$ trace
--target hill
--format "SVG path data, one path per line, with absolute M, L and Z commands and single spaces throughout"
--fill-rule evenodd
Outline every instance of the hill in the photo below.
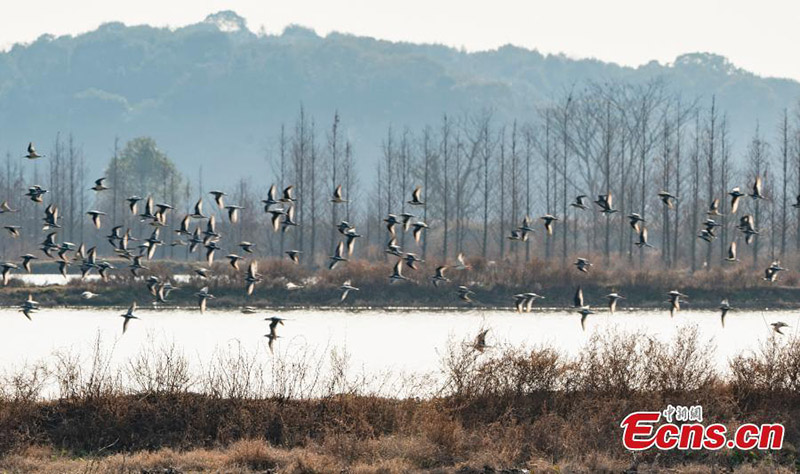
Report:
M 564 94 L 572 85 L 588 81 L 622 80 L 639 83 L 659 76 L 686 97 L 707 100 L 715 93 L 720 107 L 729 115 L 736 155 L 757 123 L 770 135 L 783 108 L 793 105 L 800 95 L 800 82 L 760 77 L 732 65 L 723 57 L 699 52 L 680 56 L 671 64 L 650 63 L 633 69 L 591 59 L 576 59 L 508 46 L 490 51 L 470 53 L 439 45 L 398 43 L 337 33 L 321 37 L 311 30 L 295 25 L 279 35 L 254 34 L 237 14 L 229 11 L 210 15 L 204 22 L 176 29 L 110 23 L 79 36 L 43 36 L 31 44 L 15 46 L 0 55 L 0 150 L 21 155 L 29 139 L 46 151 L 57 132 L 73 132 L 86 153 L 87 165 L 97 174 L 111 154 L 115 135 L 123 140 L 142 135 L 151 135 L 187 175 L 195 177 L 201 164 L 208 184 L 226 184 L 245 174 L 263 175 L 270 172 L 265 158 L 274 147 L 281 122 L 290 127 L 301 103 L 317 120 L 317 126 L 326 128 L 338 108 L 361 165 L 366 167 L 376 159 L 387 126 L 417 128 L 440 119 L 442 112 L 455 114 L 491 106 L 500 119 L 533 118 L 537 105 Z

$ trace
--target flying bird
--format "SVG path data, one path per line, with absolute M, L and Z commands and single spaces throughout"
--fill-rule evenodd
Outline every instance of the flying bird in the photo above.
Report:
M 4 200 L 0 205 L 0 214 L 9 213 L 14 213 L 18 212 L 18 209 L 12 209 L 8 203 L 8 201 Z
M 408 212 L 404 212 L 400 214 L 402 226 L 404 231 L 407 232 L 411 226 L 412 221 L 410 220 L 415 217 L 417 217 L 415 215 Z
M 457 293 L 459 298 L 464 301 L 468 303 L 472 303 L 473 302 L 469 295 L 471 295 L 476 294 L 466 286 L 462 285 L 463 286 L 459 286 Z
M 711 203 L 707 212 L 707 215 L 712 216 L 721 216 L 724 215 L 720 213 L 720 200 L 719 198 L 715 198 Z
M 2 268 L 2 275 L 3 285 L 7 285 L 10 279 L 10 275 L 11 271 L 19 268 L 17 265 L 11 262 L 5 262 L 0 265 Z
M 472 267 L 466 263 L 466 259 L 463 253 L 460 252 L 457 256 L 457 262 L 458 262 L 453 268 L 460 271 L 469 269 Z
M 290 227 L 295 227 L 300 225 L 295 220 L 295 206 L 290 206 L 284 215 L 284 219 L 281 223 L 282 227 L 282 231 L 285 232 Z
M 728 262 L 738 262 L 739 260 L 737 257 L 737 245 L 735 241 L 732 241 L 729 246 L 728 248 L 726 260 Z
M 296 201 L 294 197 L 294 192 L 293 194 L 294 187 L 295 186 L 291 185 L 287 187 L 286 187 L 283 192 L 283 196 L 280 200 L 281 202 L 288 203 L 292 203 Z
M 588 273 L 588 270 L 592 265 L 587 259 L 583 258 L 578 258 L 576 262 L 574 264 L 579 271 L 584 273 Z
M 639 223 L 646 223 L 645 219 L 641 217 L 641 215 L 637 213 L 632 213 L 627 216 L 629 220 L 630 225 L 634 231 L 638 234 L 640 231 L 640 227 Z
M 31 199 L 31 201 L 38 203 L 43 203 L 43 195 L 48 192 L 47 190 L 38 185 L 33 186 L 29 187 L 28 192 L 24 195 Z
M 274 232 L 278 232 L 280 230 L 283 216 L 287 213 L 283 208 L 275 208 L 267 210 L 271 215 L 271 224 Z
M 342 185 L 337 185 L 333 193 L 333 198 L 332 196 L 331 202 L 336 204 L 343 203 L 347 203 L 348 201 L 344 199 L 343 200 Z
M 359 291 L 359 288 L 352 286 L 351 281 L 347 279 L 339 289 L 342 293 L 340 298 L 340 302 L 344 302 L 348 295 L 351 291 Z
M 35 148 L 33 142 L 29 142 L 27 149 L 27 153 L 24 157 L 31 160 L 36 159 L 47 156 L 45 155 L 41 155 L 37 153 Z
M 198 299 L 198 304 L 202 315 L 205 312 L 207 307 L 207 300 L 215 298 L 213 294 L 209 293 L 209 289 L 207 286 L 202 288 L 195 295 Z
M 330 257 L 329 257 L 331 261 L 329 265 L 329 270 L 333 270 L 339 262 L 345 261 L 349 260 L 344 256 L 344 242 L 340 241 L 335 249 L 334 254 Z
M 588 209 L 588 207 L 585 203 L 585 199 L 587 199 L 587 195 L 580 195 L 576 196 L 575 201 L 570 204 L 570 206 L 579 209 L 584 210 Z
M 735 187 L 728 193 L 731 198 L 731 208 L 730 213 L 733 214 L 737 213 L 739 202 L 740 202 L 740 198 L 744 196 L 745 194 L 741 192 L 739 187 Z
M 390 283 L 393 283 L 397 281 L 404 280 L 408 280 L 408 278 L 402 275 L 402 271 L 403 259 L 398 260 L 393 268 L 393 272 L 390 276 Z
M 721 324 L 724 329 L 725 326 L 725 318 L 727 314 L 732 308 L 729 304 L 728 299 L 723 299 L 720 304 L 719 309 L 721 312 Z
M 600 208 L 602 213 L 609 215 L 618 211 L 612 207 L 613 197 L 611 191 L 607 194 L 603 195 L 599 195 L 595 202 Z
M 653 248 L 653 246 L 648 243 L 648 232 L 646 227 L 642 226 L 639 232 L 638 241 L 634 244 L 641 248 L 646 247 Z
M 670 209 L 674 209 L 674 202 L 677 201 L 677 197 L 666 191 L 659 191 L 658 195 L 662 202 Z
M 249 296 L 253 294 L 254 290 L 256 284 L 262 280 L 261 275 L 257 272 L 258 268 L 257 261 L 254 260 L 249 263 L 245 277 L 246 287 L 246 294 Z
M 418 268 L 416 265 L 417 262 L 423 262 L 423 260 L 417 257 L 416 254 L 412 253 L 406 253 L 404 257 L 403 258 L 407 266 L 413 270 L 417 270 Z
M 779 261 L 773 261 L 769 267 L 765 271 L 765 277 L 763 278 L 765 281 L 774 282 L 777 280 L 777 274 L 781 271 L 787 270 L 785 268 L 781 267 Z
M 354 252 L 354 247 L 356 239 L 361 237 L 361 235 L 357 233 L 355 228 L 350 228 L 345 231 L 346 241 L 347 252 L 349 256 L 352 256 Z
M 127 203 L 128 201 L 129 208 L 131 212 L 134 216 L 137 215 L 138 211 L 138 202 L 142 200 L 142 198 L 138 196 L 134 195 L 126 199 Z
M 778 322 L 772 323 L 771 324 L 773 331 L 781 335 L 784 335 L 783 331 L 782 333 L 782 328 L 789 327 L 789 325 L 783 322 L 779 321 Z
M 419 244 L 422 233 L 423 230 L 428 228 L 427 224 L 421 221 L 417 222 L 413 224 L 413 229 L 412 234 L 414 238 L 416 243 Z
M 203 203 L 202 196 L 195 204 L 193 213 L 189 215 L 195 219 L 205 219 L 208 217 L 204 215 L 202 211 Z
M 582 330 L 586 331 L 585 330 L 585 322 L 588 316 L 596 313 L 587 306 L 584 307 L 580 308 L 578 312 L 581 314 L 581 324 Z
M 395 226 L 401 222 L 398 220 L 397 216 L 393 214 L 390 214 L 382 220 L 386 223 L 386 227 L 389 232 L 392 236 L 396 236 Z
M 20 235 L 20 231 L 21 227 L 20 226 L 12 225 L 7 225 L 9 226 L 4 226 L 4 227 L 9 233 L 13 238 L 18 238 Z
M 486 337 L 490 329 L 484 329 L 479 332 L 474 341 L 472 345 L 472 348 L 477 351 L 482 353 L 486 349 L 492 347 L 487 345 L 486 341 Z
M 136 302 L 133 302 L 126 312 L 120 315 L 124 319 L 123 326 L 123 335 L 126 331 L 129 323 L 131 319 L 139 319 L 134 313 L 137 307 Z
M 31 262 L 33 260 L 39 259 L 37 257 L 31 254 L 26 254 L 21 257 L 22 259 L 22 266 L 26 271 L 28 273 L 32 273 Z
M 209 194 L 211 194 L 214 198 L 214 200 L 220 210 L 225 208 L 224 204 L 224 200 L 223 197 L 228 195 L 227 194 L 221 191 L 210 191 Z
M 687 296 L 681 293 L 676 290 L 671 290 L 668 294 L 668 300 L 670 304 L 670 316 L 674 318 L 674 313 L 680 310 L 680 298 L 688 298 Z
M 544 221 L 544 226 L 548 235 L 553 235 L 553 228 L 552 224 L 553 222 L 558 220 L 558 218 L 552 215 L 548 214 L 546 215 L 541 217 L 540 219 Z
M 583 293 L 582 288 L 583 287 L 579 286 L 578 287 L 575 294 L 573 298 L 573 306 L 577 308 L 580 308 L 585 306 L 584 301 L 584 297 Z
M 423 206 L 426 204 L 422 200 L 422 187 L 417 185 L 412 194 L 411 200 L 407 201 L 408 204 L 415 206 Z
M 385 253 L 386 253 L 400 257 L 402 257 L 402 252 L 401 248 L 397 243 L 396 237 L 392 237 L 387 244 L 387 248 L 385 249 Z
M 442 265 L 437 267 L 435 271 L 435 275 L 431 277 L 434 285 L 438 287 L 442 283 L 446 283 L 450 281 L 447 277 L 444 276 L 444 273 L 448 267 L 446 265 Z
M 302 252 L 298 250 L 289 250 L 284 253 L 286 253 L 288 257 L 293 263 L 298 264 L 300 263 L 299 256 Z
M 238 223 L 239 219 L 240 210 L 244 209 L 244 207 L 236 205 L 229 205 L 224 207 L 228 211 L 229 221 L 233 224 Z
M 615 313 L 616 307 L 618 300 L 622 299 L 626 299 L 624 297 L 615 292 L 612 292 L 605 296 L 608 300 L 608 305 L 610 313 L 613 314 Z
M 91 188 L 90 189 L 95 191 L 98 192 L 110 189 L 109 187 L 105 186 L 104 182 L 107 178 L 103 177 L 96 180 L 95 181 L 95 185 Z
M 269 212 L 271 206 L 279 203 L 278 196 L 277 186 L 274 184 L 272 184 L 269 190 L 267 199 L 263 199 L 262 202 L 265 206 L 265 212 Z
M 237 271 L 241 270 L 240 269 L 238 263 L 239 261 L 243 259 L 244 258 L 240 256 L 235 254 L 230 254 L 225 257 L 229 260 L 230 265 Z
M 753 199 L 764 199 L 764 196 L 762 192 L 762 179 L 760 176 L 756 176 L 755 181 L 753 185 L 751 194 L 749 196 Z
M 86 213 L 91 217 L 92 222 L 96 229 L 100 229 L 101 225 L 101 222 L 100 217 L 106 215 L 106 213 L 101 211 L 95 210 L 91 210 Z
M 32 321 L 31 314 L 32 314 L 39 309 L 39 303 L 33 299 L 31 294 L 29 292 L 27 300 L 23 302 L 20 306 L 20 310 L 26 317 L 30 321 Z

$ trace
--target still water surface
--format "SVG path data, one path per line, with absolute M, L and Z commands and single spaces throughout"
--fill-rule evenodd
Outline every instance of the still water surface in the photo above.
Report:
M 641 331 L 664 340 L 670 340 L 682 327 L 696 325 L 702 338 L 716 346 L 715 357 L 720 369 L 724 370 L 730 357 L 754 349 L 772 334 L 767 324 L 781 320 L 791 326 L 785 330 L 788 338 L 796 334 L 800 319 L 795 312 L 731 312 L 726 319 L 726 327 L 722 329 L 718 313 L 707 311 L 682 311 L 672 319 L 667 311 L 645 311 L 623 310 L 612 316 L 603 312 L 588 317 L 585 331 L 581 330 L 579 314 L 550 310 L 521 315 L 511 311 L 490 311 L 470 310 L 441 312 L 364 310 L 351 312 L 340 310 L 296 310 L 246 315 L 236 311 L 210 310 L 202 315 L 196 310 L 159 310 L 144 306 L 137 313 L 141 319 L 131 321 L 127 333 L 122 336 L 122 310 L 44 308 L 29 321 L 13 308 L 0 309 L 0 373 L 9 373 L 31 364 L 52 362 L 57 352 L 78 355 L 89 361 L 98 337 L 109 357 L 111 370 L 120 370 L 134 357 L 157 346 L 174 345 L 186 356 L 194 370 L 201 372 L 225 351 L 243 350 L 268 367 L 280 358 L 289 359 L 312 353 L 320 360 L 328 358 L 332 348 L 347 353 L 350 369 L 368 376 L 388 373 L 436 376 L 440 373 L 442 356 L 450 344 L 471 341 L 481 328 L 490 328 L 487 343 L 493 346 L 508 345 L 531 347 L 548 344 L 571 356 L 577 354 L 593 333 L 609 329 L 628 332 Z M 264 318 L 275 314 L 288 319 L 279 329 L 274 354 L 269 353 L 264 335 L 269 331 Z

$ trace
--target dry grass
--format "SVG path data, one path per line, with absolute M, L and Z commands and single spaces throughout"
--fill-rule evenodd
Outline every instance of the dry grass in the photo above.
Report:
M 323 375 L 303 361 L 281 368 L 280 389 L 268 386 L 262 369 L 246 353 L 232 352 L 198 381 L 189 376 L 183 356 L 170 346 L 130 361 L 135 387 L 120 386 L 120 375 L 107 372 L 100 347 L 88 365 L 80 368 L 66 355 L 53 370 L 34 366 L 3 378 L 0 402 L 0 472 L 390 472 L 489 472 L 493 469 L 532 469 L 536 472 L 619 472 L 634 467 L 640 472 L 760 472 L 793 472 L 798 459 L 794 446 L 800 443 L 800 384 L 796 383 L 800 359 L 800 340 L 768 341 L 760 351 L 732 359 L 730 375 L 719 375 L 712 363 L 713 350 L 690 328 L 664 344 L 639 334 L 601 333 L 594 336 L 578 356 L 569 358 L 548 347 L 526 349 L 497 347 L 480 355 L 456 340 L 442 359 L 443 382 L 434 398 L 384 398 L 359 392 L 360 379 L 349 377 L 345 353 L 331 358 L 336 369 Z M 744 422 L 783 422 L 786 428 L 786 449 L 776 453 L 730 451 L 629 453 L 621 446 L 619 421 L 631 411 L 661 409 L 667 404 L 703 405 L 706 419 L 734 426 Z M 55 379 L 59 387 L 57 399 L 42 399 L 41 387 Z M 305 390 L 285 388 L 311 385 L 325 388 L 314 398 L 303 397 Z

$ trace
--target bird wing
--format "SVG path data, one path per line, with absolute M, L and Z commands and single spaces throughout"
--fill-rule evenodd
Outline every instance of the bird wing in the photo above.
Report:
M 579 286 L 574 297 L 574 305 L 577 307 L 583 307 L 584 305 L 584 299 L 583 295 L 582 288 Z

